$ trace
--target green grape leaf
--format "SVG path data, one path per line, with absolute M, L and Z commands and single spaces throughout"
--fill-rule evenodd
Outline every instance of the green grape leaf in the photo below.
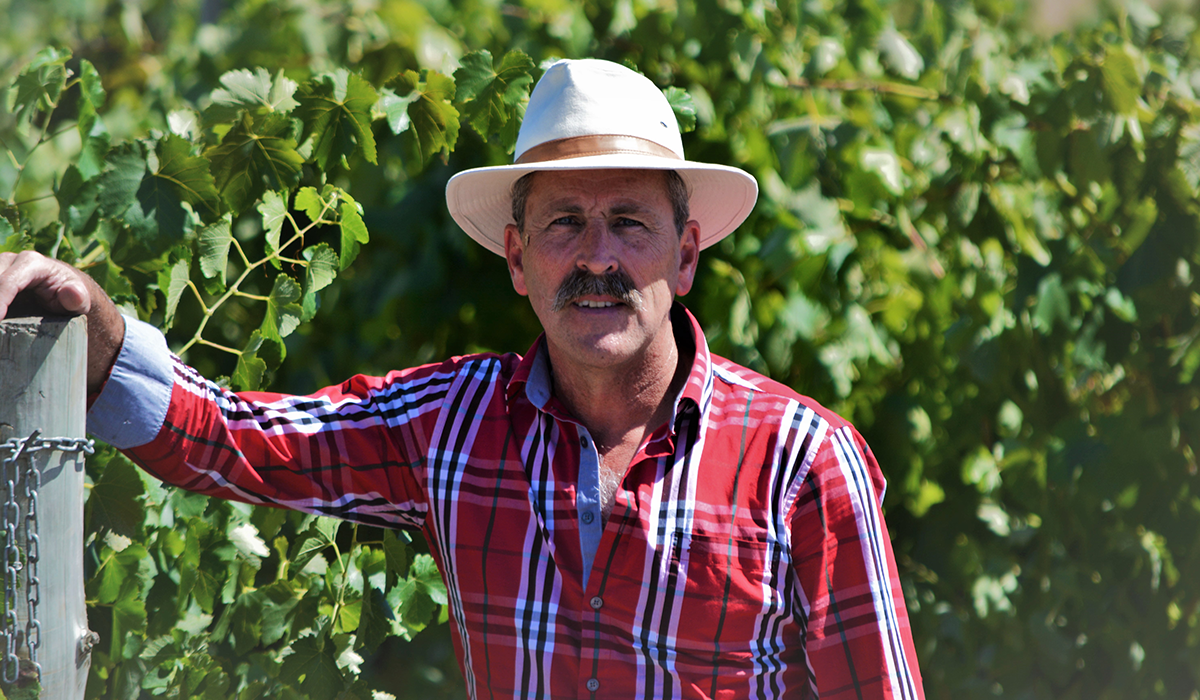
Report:
M 29 64 L 22 69 L 17 78 L 5 95 L 6 110 L 22 123 L 27 124 L 35 112 L 51 110 L 56 106 L 64 90 L 68 74 L 65 64 L 71 57 L 71 51 L 49 47 L 41 50 Z
M 304 532 L 296 538 L 293 544 L 290 557 L 293 572 L 303 569 L 314 556 L 333 544 L 340 522 L 331 518 L 323 517 L 315 517 Z
M 184 207 L 180 189 L 171 180 L 161 177 L 156 173 L 148 173 L 141 183 L 137 193 L 138 205 L 127 210 L 124 218 L 134 235 L 151 250 L 158 250 L 174 244 L 183 238 L 187 229 L 188 215 Z
M 188 203 L 198 212 L 205 223 L 211 223 L 221 215 L 222 202 L 209 169 L 209 163 L 205 158 L 191 155 L 191 143 L 179 136 L 172 134 L 159 141 L 157 148 L 158 168 L 155 175 L 171 183 L 177 190 L 181 198 Z
M 164 318 L 162 330 L 166 331 L 172 327 L 176 310 L 180 299 L 190 279 L 190 267 L 188 257 L 183 257 L 167 268 L 160 270 L 157 277 L 159 286 L 166 299 L 166 305 L 164 309 Z
M 98 205 L 99 182 L 97 178 L 85 179 L 84 174 L 73 164 L 67 168 L 54 191 L 59 208 L 59 220 L 67 226 L 68 230 L 77 235 L 89 235 L 99 220 L 93 217 Z
M 280 341 L 292 333 L 300 324 L 301 310 L 299 305 L 295 303 L 301 296 L 300 285 L 286 274 L 280 273 L 276 278 L 267 302 L 267 311 L 261 329 L 264 338 L 275 341 Z
M 1045 275 L 1038 283 L 1037 301 L 1034 307 L 1032 320 L 1035 328 L 1047 335 L 1051 332 L 1057 322 L 1069 323 L 1071 317 L 1070 308 L 1070 301 L 1066 291 L 1063 286 L 1061 277 L 1058 272 Z
M 205 278 L 218 280 L 223 290 L 226 285 L 226 276 L 228 265 L 228 255 L 232 240 L 232 217 L 228 213 L 218 220 L 200 230 L 198 243 L 198 252 L 201 271 Z
M 320 218 L 325 209 L 326 205 L 325 201 L 320 193 L 313 187 L 302 187 L 295 196 L 294 205 L 296 209 L 305 213 L 309 220 L 315 222 Z
M 410 578 L 416 581 L 420 588 L 438 605 L 445 605 L 448 601 L 446 589 L 434 560 L 431 556 L 423 554 L 414 558 L 410 570 Z
M 103 215 L 109 218 L 121 219 L 129 209 L 137 205 L 137 193 L 148 167 L 146 158 L 140 146 L 135 143 L 125 143 L 115 147 L 107 156 L 104 173 L 100 174 L 98 204 Z
M 386 569 L 385 588 L 391 590 L 399 579 L 406 576 L 409 568 L 407 543 L 403 541 L 391 530 L 385 530 L 382 545 L 385 556 Z
M 377 163 L 376 143 L 371 129 L 372 109 L 378 99 L 375 89 L 359 75 L 341 69 L 333 73 L 320 76 L 301 85 L 298 91 L 300 108 L 297 113 L 305 123 L 305 133 L 314 139 L 313 156 L 322 169 L 349 157 L 359 148 L 368 162 Z
M 389 591 L 388 602 L 397 614 L 401 627 L 411 634 L 419 631 L 432 621 L 438 606 L 446 604 L 446 591 L 433 560 L 429 555 L 421 554 L 414 558 L 411 565 L 408 578 Z
M 131 544 L 128 538 L 124 538 L 121 545 L 116 543 L 122 538 L 114 538 L 110 540 L 111 545 L 102 550 L 102 565 L 92 580 L 88 582 L 87 593 L 101 604 L 111 604 L 131 594 L 140 593 L 141 583 L 139 576 L 140 561 L 146 556 L 146 549 L 141 544 Z
M 378 589 L 368 584 L 365 589 L 361 607 L 361 611 L 356 636 L 355 648 L 365 648 L 372 653 L 392 632 L 392 622 L 395 616 L 384 594 Z
M 125 458 L 111 450 L 98 451 L 89 461 L 89 471 L 101 470 L 88 493 L 85 508 L 85 522 L 90 532 L 98 532 L 106 529 L 126 537 L 139 537 L 144 519 L 143 506 L 139 501 L 145 493 L 144 487 L 136 468 Z
M 148 172 L 150 165 L 140 143 L 127 143 L 111 149 L 106 160 L 104 172 L 99 176 L 97 201 L 102 215 L 127 227 L 135 239 L 154 254 L 167 249 L 182 239 L 186 231 L 187 213 L 173 184 Z
M 100 76 L 92 64 L 85 59 L 80 61 L 80 89 L 77 128 L 81 141 L 81 149 L 76 166 L 87 179 L 93 177 L 101 171 L 105 155 L 110 145 L 110 134 L 98 114 L 106 99 L 106 95 Z
M 252 71 L 245 69 L 232 70 L 222 75 L 219 81 L 222 87 L 211 93 L 212 104 L 204 113 L 205 121 L 210 123 L 235 121 L 242 110 L 258 114 L 273 113 L 290 113 L 298 104 L 293 96 L 299 86 L 296 82 L 285 77 L 281 68 L 273 80 L 266 68 L 258 67 Z
M 210 161 L 216 187 L 235 214 L 241 214 L 269 190 L 289 189 L 298 184 L 304 159 L 297 151 L 295 141 L 290 135 L 291 125 L 288 119 L 267 119 L 257 122 L 248 114 L 224 136 L 220 144 L 209 149 L 204 154 Z
M 1131 54 L 1134 48 L 1123 45 L 1110 45 L 1105 48 L 1104 59 L 1100 67 L 1105 98 L 1113 111 L 1120 115 L 1130 115 L 1136 112 L 1138 99 L 1141 93 L 1142 80 Z
M 327 285 L 332 281 L 338 269 L 338 257 L 325 243 L 304 250 L 303 256 L 310 262 L 306 271 L 305 290 L 301 303 L 302 313 L 301 318 L 304 323 L 313 319 L 320 305 L 317 291 Z
M 260 331 L 256 329 L 251 335 L 239 358 L 230 380 L 235 389 L 246 391 L 252 391 L 260 388 L 263 375 L 267 369 L 266 362 L 257 355 L 264 343 L 264 339 Z
M 14 249 L 22 237 L 18 234 L 9 220 L 0 216 L 0 252 L 16 252 Z
M 290 630 L 290 618 L 300 599 L 294 583 L 286 580 L 281 580 L 257 590 L 261 597 L 256 613 L 261 618 L 262 644 L 272 644 L 283 638 Z
M 392 132 L 397 135 L 408 129 L 411 123 L 408 113 L 408 106 L 421 97 L 419 92 L 413 92 L 404 98 L 399 96 L 391 89 L 386 87 L 380 90 L 380 98 L 375 107 L 375 114 L 385 119 Z
M 460 126 L 459 111 L 452 105 L 455 89 L 453 79 L 435 71 L 417 71 L 408 70 L 389 81 L 388 86 L 394 89 L 398 95 L 408 98 L 416 96 L 407 107 L 411 126 L 408 132 L 412 137 L 421 164 L 428 163 L 439 151 L 446 158 L 456 145 Z
M 262 217 L 268 255 L 279 250 L 283 224 L 286 220 L 288 210 L 285 192 L 269 191 L 264 194 L 262 201 L 258 204 L 257 209 Z
M 291 645 L 292 653 L 285 658 L 280 670 L 280 680 L 299 687 L 312 698 L 334 698 L 342 691 L 345 684 L 342 673 L 329 649 L 331 645 L 322 629 L 312 634 L 298 639 Z
M 673 86 L 664 89 L 664 94 L 672 108 L 682 133 L 692 132 L 695 128 L 697 123 L 697 111 L 695 103 L 691 95 L 686 90 Z
M 353 262 L 359 250 L 359 245 L 369 242 L 369 233 L 354 202 L 347 202 L 342 204 L 340 226 L 341 233 L 340 260 L 340 267 L 343 271 Z
M 462 116 L 480 135 L 489 140 L 498 135 L 500 146 L 510 153 L 513 149 L 533 79 L 534 64 L 531 58 L 522 51 L 515 49 L 504 54 L 500 66 L 493 68 L 492 54 L 485 50 L 470 53 L 463 57 L 453 77 L 456 85 L 456 97 L 461 103 Z
M 113 616 L 112 621 L 111 633 L 114 640 L 136 640 L 143 634 L 146 627 L 147 616 L 145 602 L 140 595 L 135 594 L 121 597 L 112 607 Z M 111 646 L 113 650 L 112 659 L 119 660 L 125 655 L 123 646 L 115 643 Z

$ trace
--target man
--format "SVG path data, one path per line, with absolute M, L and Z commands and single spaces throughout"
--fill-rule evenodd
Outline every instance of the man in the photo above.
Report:
M 750 175 L 734 168 L 686 161 L 671 107 L 650 80 L 604 61 L 562 61 L 549 68 L 530 98 L 513 165 L 460 172 L 446 188 L 449 210 L 468 234 L 506 259 L 515 290 L 529 299 L 546 332 L 525 355 L 469 355 L 376 378 L 356 377 L 307 397 L 225 393 L 168 354 L 161 334 L 142 323 L 121 320 L 97 286 L 67 266 L 30 254 L 0 259 L 0 315 L 19 289 L 35 288 L 51 308 L 89 314 L 97 344 L 90 352 L 89 384 L 102 389 L 91 410 L 89 428 L 164 481 L 218 496 L 327 514 L 373 524 L 423 530 L 447 586 L 456 649 L 471 697 L 725 697 L 920 698 L 922 689 L 895 564 L 879 509 L 885 482 L 859 434 L 836 415 L 781 385 L 709 354 L 701 328 L 675 298 L 691 288 L 701 250 L 734 230 L 752 209 L 758 188 Z

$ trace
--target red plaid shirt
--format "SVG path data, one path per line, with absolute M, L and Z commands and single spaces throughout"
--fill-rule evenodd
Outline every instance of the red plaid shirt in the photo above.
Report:
M 899 579 L 880 508 L 885 483 L 872 453 L 852 426 L 814 402 L 766 378 L 709 354 L 702 331 L 687 313 L 697 345 L 693 365 L 670 422 L 643 441 L 621 486 L 585 584 L 576 503 L 582 430 L 531 373 L 545 373 L 540 339 L 526 355 L 471 355 L 374 378 L 359 376 L 306 397 L 261 393 L 229 394 L 177 361 L 164 425 L 152 441 L 128 453 L 163 481 L 215 496 L 302 510 L 388 527 L 421 529 L 446 581 L 455 647 L 472 698 L 658 697 L 921 698 L 923 693 Z

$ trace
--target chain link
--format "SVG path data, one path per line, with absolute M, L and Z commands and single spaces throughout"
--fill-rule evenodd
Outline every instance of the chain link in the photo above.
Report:
M 18 622 L 15 607 L 17 599 L 17 587 L 21 566 L 16 541 L 16 525 L 20 517 L 20 509 L 16 499 L 17 465 L 28 443 L 23 443 L 15 450 L 6 442 L 4 447 L 13 453 L 11 457 L 4 460 L 2 477 L 6 483 L 6 498 L 3 509 L 3 518 L 5 541 L 2 558 L 4 582 L 3 621 L 4 633 L 4 657 L 2 669 L 2 676 L 5 683 L 10 684 L 16 681 L 19 670 L 19 661 L 17 655 Z
M 41 626 L 37 614 L 37 607 L 40 600 L 40 581 L 38 577 L 38 564 L 40 556 L 40 542 L 38 528 L 38 495 L 41 484 L 41 474 L 34 461 L 31 457 L 27 462 L 27 469 L 25 475 L 25 494 L 27 505 L 27 512 L 25 516 L 26 576 L 26 598 L 27 612 L 25 636 L 29 651 L 29 658 L 40 680 L 41 668 L 37 658 L 41 642 Z M 39 431 L 35 431 L 25 446 L 37 445 L 35 440 Z
M 85 438 L 55 438 L 39 439 L 40 430 L 35 430 L 28 438 L 8 440 L 0 444 L 0 453 L 6 452 L 13 455 L 3 460 L 0 475 L 5 480 L 6 498 L 2 510 L 5 542 L 0 557 L 0 565 L 4 578 L 2 633 L 4 639 L 3 660 L 0 664 L 0 676 L 7 685 L 17 681 L 21 663 L 17 654 L 20 635 L 16 610 L 19 595 L 18 586 L 22 569 L 25 573 L 27 619 L 24 634 L 31 664 L 40 681 L 41 669 L 37 659 L 41 641 L 41 626 L 36 612 L 40 601 L 40 585 L 38 570 L 40 542 L 38 532 L 38 495 L 41 485 L 41 474 L 32 458 L 28 459 L 24 483 L 24 495 L 28 505 L 24 520 L 25 548 L 25 563 L 21 562 L 17 541 L 17 522 L 21 519 L 20 506 L 17 501 L 17 482 L 20 476 L 19 461 L 24 457 L 47 450 L 69 453 L 94 454 L 94 442 Z

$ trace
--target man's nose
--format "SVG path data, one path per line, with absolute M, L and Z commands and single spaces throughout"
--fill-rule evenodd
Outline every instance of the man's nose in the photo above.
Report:
M 614 272 L 618 269 L 618 262 L 616 254 L 615 235 L 610 229 L 606 221 L 600 218 L 591 218 L 579 239 L 580 243 L 577 253 L 577 264 L 581 269 L 585 269 L 593 274 L 598 275 Z

